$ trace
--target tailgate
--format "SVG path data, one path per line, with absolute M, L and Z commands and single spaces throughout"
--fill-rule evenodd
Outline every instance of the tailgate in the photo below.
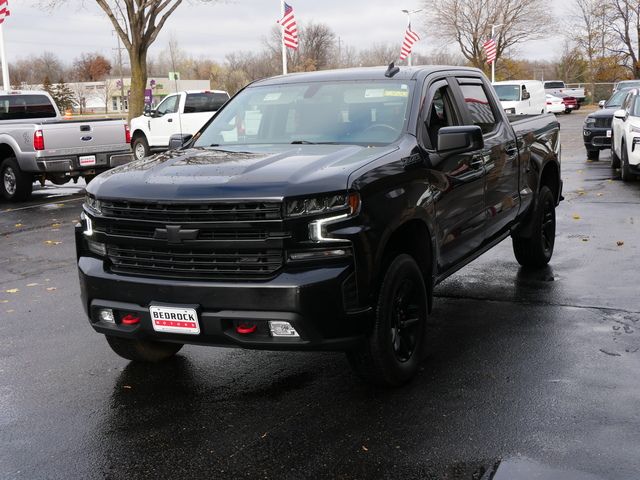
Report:
M 54 155 L 78 153 L 93 153 L 128 150 L 129 146 L 126 142 L 125 127 L 125 122 L 121 120 L 93 121 L 74 121 L 51 124 L 43 124 L 41 128 L 44 134 L 45 151 L 47 155 Z

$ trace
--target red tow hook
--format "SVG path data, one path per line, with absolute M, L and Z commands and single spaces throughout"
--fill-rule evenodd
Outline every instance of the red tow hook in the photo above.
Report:
M 239 334 L 243 335 L 250 334 L 255 332 L 257 328 L 257 324 L 242 323 L 236 326 L 236 332 Z
M 121 323 L 124 325 L 134 325 L 139 323 L 140 321 L 140 317 L 132 314 L 128 314 L 121 318 Z

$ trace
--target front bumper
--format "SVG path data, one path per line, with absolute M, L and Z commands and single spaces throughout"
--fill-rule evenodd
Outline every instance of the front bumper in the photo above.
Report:
M 348 350 L 361 341 L 368 328 L 369 310 L 352 311 L 348 309 L 348 297 L 354 289 L 355 281 L 353 265 L 336 265 L 300 271 L 282 272 L 271 280 L 258 282 L 224 282 L 180 281 L 117 275 L 106 271 L 102 259 L 89 256 L 79 256 L 78 264 L 82 301 L 91 325 L 97 332 L 120 337 L 205 345 L 228 346 L 274 350 Z M 187 335 L 160 333 L 153 330 L 149 309 L 151 304 L 176 305 L 197 305 L 201 331 L 200 335 Z M 270 337 L 268 325 L 269 320 L 287 321 L 298 331 L 300 338 Z M 103 322 L 98 317 L 99 308 L 112 308 L 116 314 L 116 323 Z M 250 334 L 238 334 L 235 328 L 241 323 L 251 323 L 257 325 L 256 331 Z M 130 312 L 141 318 L 138 325 L 124 325 L 118 320 Z
M 611 127 L 607 128 L 595 127 L 583 127 L 583 138 L 584 144 L 587 150 L 594 150 L 611 148 Z

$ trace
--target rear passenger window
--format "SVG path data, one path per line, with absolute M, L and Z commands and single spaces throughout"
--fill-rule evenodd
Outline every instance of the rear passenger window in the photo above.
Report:
M 495 129 L 497 121 L 487 95 L 482 85 L 464 84 L 460 85 L 466 104 L 468 108 L 474 125 L 480 126 L 484 135 L 489 133 Z

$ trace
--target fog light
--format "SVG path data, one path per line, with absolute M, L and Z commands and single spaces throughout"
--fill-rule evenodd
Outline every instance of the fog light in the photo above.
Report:
M 299 337 L 298 333 L 289 322 L 281 321 L 269 321 L 270 334 L 274 337 Z
M 345 249 L 336 249 L 332 250 L 321 250 L 301 252 L 295 252 L 289 253 L 289 261 L 302 261 L 315 260 L 319 259 L 328 258 L 343 257 L 348 255 L 349 251 Z
M 87 240 L 87 244 L 89 251 L 98 255 L 102 256 L 106 256 L 106 248 L 105 244 L 91 240 Z
M 98 312 L 98 316 L 100 321 L 111 323 L 115 323 L 115 321 L 114 314 L 112 309 L 100 309 Z

